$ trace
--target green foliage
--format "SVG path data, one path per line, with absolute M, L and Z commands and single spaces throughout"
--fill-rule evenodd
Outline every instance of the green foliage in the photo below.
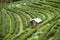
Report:
M 10 0 L 8 1 L 13 3 L 2 4 L 4 5 L 0 7 L 0 40 L 60 40 L 60 31 L 59 33 L 60 29 L 60 1 L 58 0 L 28 0 L 30 1 L 26 0 Z M 30 24 L 29 26 L 29 21 L 34 18 L 41 18 L 43 21 L 36 26 L 35 28 L 31 28 Z M 1 2 L 6 2 L 4 1 L 3 1 Z

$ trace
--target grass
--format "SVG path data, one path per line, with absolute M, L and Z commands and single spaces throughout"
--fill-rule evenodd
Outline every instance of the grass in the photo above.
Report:
M 59 40 L 60 39 L 59 36 L 60 38 L 59 34 L 60 32 L 59 31 L 60 27 L 59 29 L 60 25 L 59 22 L 60 24 L 60 1 L 58 0 L 43 0 L 31 1 L 33 0 L 26 1 L 22 0 L 24 1 L 13 2 L 9 4 L 5 5 L 7 4 L 4 5 L 6 6 L 0 7 L 1 12 L 0 10 L 0 28 L 1 26 L 0 31 L 1 38 L 0 39 L 3 40 Z M 42 19 L 43 21 L 35 28 L 31 28 L 31 27 L 28 22 L 29 20 L 33 18 L 37 18 L 37 17 Z M 39 32 L 41 32 L 43 33 L 35 34 Z M 52 35 L 53 32 L 54 35 Z M 25 4 L 27 5 L 24 5 Z

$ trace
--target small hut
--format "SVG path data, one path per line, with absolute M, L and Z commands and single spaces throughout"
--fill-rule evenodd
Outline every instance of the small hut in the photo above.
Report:
M 34 27 L 38 26 L 36 25 L 38 24 L 43 20 L 39 18 L 35 18 L 33 19 L 32 19 L 28 22 L 30 22 L 30 26 L 34 28 Z

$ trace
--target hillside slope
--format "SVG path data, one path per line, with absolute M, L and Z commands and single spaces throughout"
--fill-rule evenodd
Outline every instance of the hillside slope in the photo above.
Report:
M 60 0 L 40 0 L 34 1 L 36 0 L 32 1 L 32 0 L 29 1 L 25 0 L 27 1 L 22 0 L 24 1 L 13 2 L 6 5 L 2 7 L 0 7 L 0 40 L 60 40 Z M 40 22 L 36 28 L 31 28 L 31 27 L 28 22 L 31 18 L 32 20 L 34 18 L 41 18 L 43 21 L 41 23 Z

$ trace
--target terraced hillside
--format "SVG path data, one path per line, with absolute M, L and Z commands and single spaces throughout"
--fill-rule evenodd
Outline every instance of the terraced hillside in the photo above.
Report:
M 60 40 L 60 0 L 38 0 L 36 1 L 30 1 L 32 2 L 28 1 L 20 1 L 11 3 L 6 5 L 7 6 L 1 7 L 0 8 L 0 40 Z M 39 24 L 38 25 L 36 28 L 31 28 L 31 27 L 28 22 L 31 18 L 32 20 L 34 18 L 41 18 L 43 21 Z

